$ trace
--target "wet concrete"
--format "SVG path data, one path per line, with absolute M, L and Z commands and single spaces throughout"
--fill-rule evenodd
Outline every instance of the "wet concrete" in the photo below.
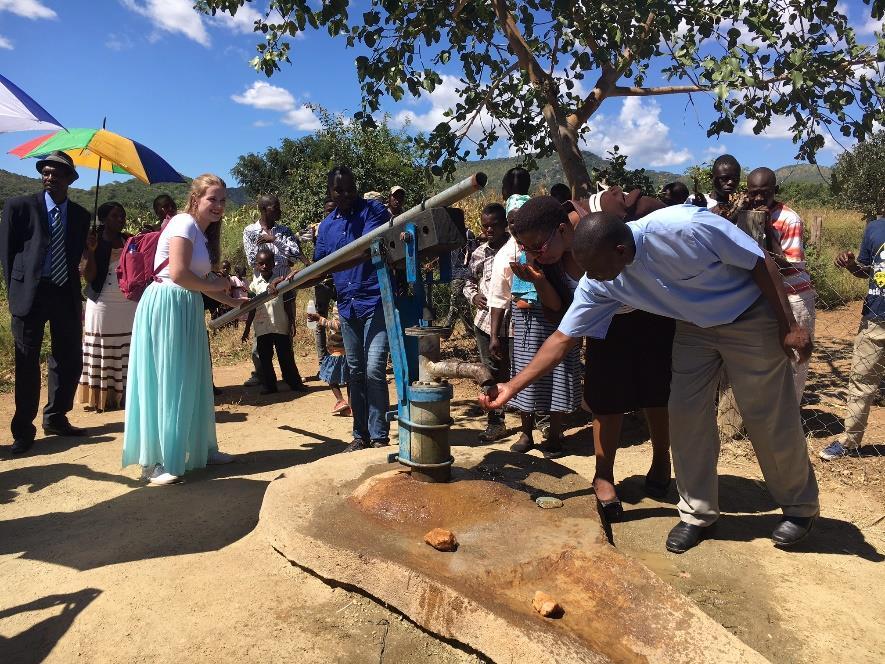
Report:
M 275 548 L 292 561 L 334 582 L 353 585 L 395 608 L 426 629 L 466 644 L 496 661 L 653 662 L 765 661 L 640 563 L 627 558 L 608 543 L 597 512 L 590 482 L 563 466 L 533 456 L 458 447 L 451 484 L 426 484 L 383 462 L 386 455 L 376 450 L 332 457 L 291 470 L 270 485 L 262 509 L 260 526 Z M 424 543 L 423 535 L 435 526 L 454 531 L 460 546 L 455 553 L 438 552 Z M 552 595 L 565 609 L 561 619 L 544 619 L 532 609 L 532 598 L 538 589 Z M 533 500 L 546 494 L 563 500 L 563 508 L 541 510 Z

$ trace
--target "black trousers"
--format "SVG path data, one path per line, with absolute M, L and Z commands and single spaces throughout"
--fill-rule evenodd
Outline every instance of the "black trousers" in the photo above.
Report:
M 295 362 L 291 336 L 284 334 L 269 333 L 257 337 L 257 347 L 260 365 L 260 377 L 265 388 L 271 390 L 276 390 L 276 376 L 273 365 L 273 356 L 275 348 L 283 380 L 291 387 L 301 382 L 301 378 Z
M 43 412 L 43 424 L 58 424 L 64 421 L 67 413 L 72 409 L 74 397 L 82 369 L 82 331 L 81 314 L 82 304 L 79 297 L 74 298 L 68 286 L 61 288 L 45 280 L 40 283 L 30 312 L 25 317 L 12 316 L 11 325 L 15 346 L 15 414 L 11 423 L 11 431 L 14 439 L 33 440 L 37 433 L 33 423 L 38 411 L 41 379 L 40 368 L 40 354 L 46 322 L 50 324 L 51 355 L 48 360 L 48 402 Z

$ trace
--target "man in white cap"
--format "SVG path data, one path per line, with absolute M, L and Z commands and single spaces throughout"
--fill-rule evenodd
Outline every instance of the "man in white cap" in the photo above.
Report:
M 387 206 L 392 218 L 397 216 L 403 212 L 404 203 L 406 194 L 405 190 L 402 186 L 396 185 L 391 188 L 388 198 Z
M 43 431 L 48 435 L 85 436 L 86 430 L 72 426 L 67 418 L 82 368 L 81 327 L 81 287 L 78 267 L 89 233 L 90 213 L 85 209 L 67 198 L 68 188 L 78 177 L 72 159 L 65 152 L 56 151 L 36 162 L 37 171 L 41 174 L 44 191 L 38 194 L 10 198 L 5 203 L 0 220 L 0 261 L 7 286 L 12 329 L 15 345 L 15 414 L 11 423 L 13 439 L 12 454 L 21 454 L 30 449 L 37 434 L 33 421 L 37 414 L 40 394 L 40 353 L 45 327 L 48 321 L 51 338 L 51 354 L 48 360 L 48 402 L 43 412 Z

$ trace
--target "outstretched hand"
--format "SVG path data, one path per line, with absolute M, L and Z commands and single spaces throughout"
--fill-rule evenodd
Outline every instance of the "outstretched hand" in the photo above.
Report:
M 488 389 L 488 392 L 481 394 L 478 399 L 481 407 L 486 410 L 494 410 L 501 409 L 515 394 L 509 383 L 498 383 Z
M 838 254 L 834 262 L 836 266 L 845 269 L 853 268 L 856 264 L 856 258 L 853 252 L 849 251 L 845 251 Z

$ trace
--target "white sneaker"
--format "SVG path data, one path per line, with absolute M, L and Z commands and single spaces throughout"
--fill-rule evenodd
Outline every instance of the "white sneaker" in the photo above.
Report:
M 157 464 L 150 464 L 152 465 L 142 466 L 142 470 L 140 478 L 142 480 L 149 480 L 153 475 Z
M 235 456 L 217 450 L 215 450 L 209 453 L 207 461 L 207 465 L 222 465 L 231 463 L 235 461 Z
M 149 483 L 155 485 L 168 485 L 180 482 L 182 477 L 173 475 L 167 472 L 162 464 L 157 464 L 149 480 Z

